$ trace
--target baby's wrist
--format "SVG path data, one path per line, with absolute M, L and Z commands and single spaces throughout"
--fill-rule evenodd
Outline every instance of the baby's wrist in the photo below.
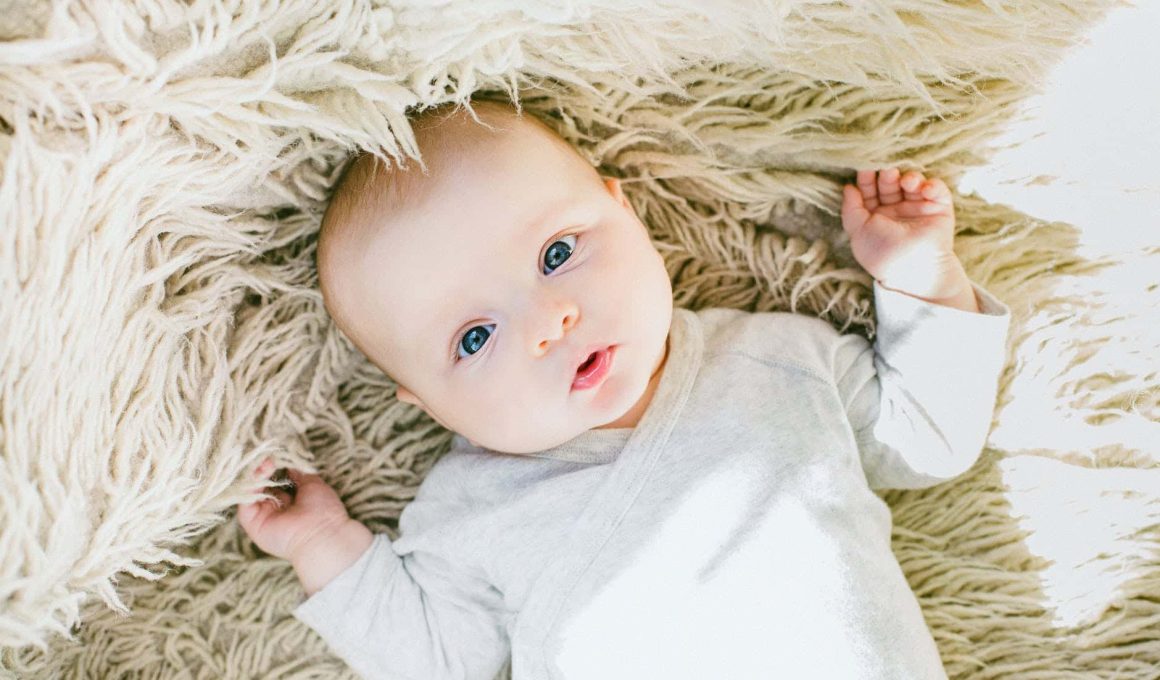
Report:
M 956 256 L 940 266 L 945 274 L 934 283 L 923 287 L 920 292 L 904 285 L 897 285 L 891 281 L 877 279 L 879 284 L 885 289 L 903 294 L 933 304 L 955 308 L 970 312 L 978 312 L 979 310 L 972 283 L 963 266 Z
M 364 524 L 347 517 L 344 522 L 332 529 L 319 532 L 307 542 L 297 548 L 289 559 L 307 595 L 310 596 L 322 589 L 331 581 L 356 562 L 370 546 L 374 536 Z

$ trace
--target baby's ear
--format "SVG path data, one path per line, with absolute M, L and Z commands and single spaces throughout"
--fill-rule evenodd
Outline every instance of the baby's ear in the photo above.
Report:
M 401 385 L 397 385 L 396 394 L 396 398 L 400 401 L 417 406 L 440 425 L 446 429 L 453 430 L 448 424 L 430 409 L 411 391 Z
M 396 398 L 400 401 L 413 405 L 420 405 L 420 402 L 416 395 L 400 384 L 401 385 L 397 385 Z
M 620 180 L 618 178 L 610 177 L 601 177 L 606 188 L 613 197 L 625 207 L 629 207 L 628 201 L 621 188 Z

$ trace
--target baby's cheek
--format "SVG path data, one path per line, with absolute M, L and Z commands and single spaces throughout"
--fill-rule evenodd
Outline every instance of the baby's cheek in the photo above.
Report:
M 470 429 L 481 439 L 493 442 L 511 442 L 513 435 L 519 434 L 521 427 L 525 428 L 536 419 L 526 411 L 525 398 L 528 388 L 522 379 L 517 380 L 489 376 L 484 379 L 485 384 L 476 389 L 471 399 L 465 400 L 460 409 L 460 415 L 465 427 Z

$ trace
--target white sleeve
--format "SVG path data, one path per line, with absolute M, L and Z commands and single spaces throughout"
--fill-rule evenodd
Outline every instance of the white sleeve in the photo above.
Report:
M 833 374 L 856 439 L 866 477 L 871 488 L 925 488 L 967 472 L 979 456 L 991 427 L 999 378 L 1006 361 L 1006 341 L 1010 319 L 1010 308 L 972 281 L 980 310 L 979 314 L 930 303 L 886 289 L 875 281 L 874 285 L 878 322 L 873 348 L 864 338 L 853 334 L 839 335 L 832 357 Z
M 351 566 L 296 608 L 293 615 L 319 633 L 340 658 L 367 680 L 493 679 L 511 654 L 501 594 L 487 582 L 429 552 L 414 552 L 401 557 L 394 552 L 389 536 L 377 534 L 368 550 Z

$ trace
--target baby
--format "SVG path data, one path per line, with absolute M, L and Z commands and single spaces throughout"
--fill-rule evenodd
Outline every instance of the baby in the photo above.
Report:
M 510 656 L 513 678 L 946 678 L 937 648 L 891 549 L 891 512 L 873 489 L 929 487 L 973 466 L 989 431 L 1009 322 L 1009 308 L 969 279 L 953 251 L 954 213 L 947 185 L 916 172 L 860 171 L 845 191 L 841 218 L 857 260 L 873 277 L 879 329 L 874 345 L 816 318 L 794 314 L 675 308 L 664 263 L 616 179 L 603 177 L 546 125 L 505 105 L 476 102 L 477 123 L 465 109 L 434 108 L 413 125 L 427 170 L 388 166 L 364 154 L 342 176 L 324 218 L 317 251 L 324 305 L 344 334 L 398 385 L 397 395 L 457 434 L 402 513 L 396 542 L 350 518 L 336 494 L 319 476 L 288 471 L 295 490 L 237 508 L 240 525 L 263 551 L 291 561 L 308 598 L 293 612 L 366 678 L 493 678 Z M 259 480 L 274 472 L 269 459 L 255 471 Z

